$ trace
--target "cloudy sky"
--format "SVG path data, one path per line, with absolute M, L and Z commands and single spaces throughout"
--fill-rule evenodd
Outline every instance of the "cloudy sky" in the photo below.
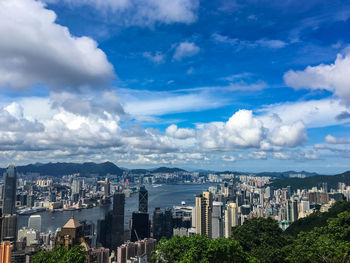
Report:
M 0 165 L 64 161 L 113 161 L 119 166 L 131 168 L 166 166 L 175 166 L 190 169 L 202 169 L 256 171 L 304 170 L 330 174 L 350 169 L 350 2 L 338 0 L 281 1 L 277 0 L 221 0 L 215 1 L 195 0 L 0 0 Z

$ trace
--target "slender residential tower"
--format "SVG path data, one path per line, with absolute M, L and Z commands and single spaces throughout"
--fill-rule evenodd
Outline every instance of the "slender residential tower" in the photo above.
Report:
M 201 235 L 205 235 L 209 238 L 212 238 L 212 208 L 213 198 L 212 193 L 208 191 L 205 191 L 201 194 L 196 196 L 196 205 L 195 209 L 196 215 L 196 223 L 195 225 L 196 229 L 196 233 Z
M 3 202 L 3 214 L 8 214 L 10 215 L 15 214 L 16 193 L 16 186 L 17 174 L 16 167 L 13 165 L 9 165 L 9 166 L 6 170 L 3 175 L 4 179 L 4 185 L 3 198 L 2 196 Z

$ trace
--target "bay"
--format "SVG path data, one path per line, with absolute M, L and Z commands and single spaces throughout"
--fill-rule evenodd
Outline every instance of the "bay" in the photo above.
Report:
M 171 208 L 175 205 L 180 206 L 182 201 L 185 201 L 187 206 L 194 206 L 195 202 L 195 196 L 214 184 L 180 184 L 178 185 L 159 185 L 161 186 L 146 185 L 146 189 L 148 190 L 148 210 L 151 219 L 154 208 L 158 207 L 162 209 Z M 47 211 L 35 213 L 42 216 L 42 232 L 55 232 L 57 228 L 61 228 L 69 219 L 74 213 L 74 217 L 79 220 L 86 220 L 95 224 L 95 227 L 98 219 L 103 219 L 105 215 L 111 208 L 111 206 L 102 207 L 98 206 L 93 208 L 73 211 L 51 212 Z M 129 225 L 129 221 L 133 211 L 138 211 L 138 194 L 133 194 L 132 196 L 125 199 L 125 228 L 127 229 Z M 27 226 L 29 215 L 20 215 L 18 219 L 18 229 Z

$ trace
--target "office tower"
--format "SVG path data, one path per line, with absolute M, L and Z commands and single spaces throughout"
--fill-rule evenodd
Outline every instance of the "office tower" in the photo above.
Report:
M 81 184 L 82 184 L 80 179 L 73 179 L 72 186 L 72 195 L 75 194 L 79 194 L 81 189 Z
M 28 228 L 34 229 L 38 231 L 40 234 L 41 230 L 41 216 L 39 215 L 31 215 L 28 220 Z
M 141 186 L 139 192 L 139 211 L 142 212 L 147 213 L 148 211 L 148 192 L 145 187 L 146 186 Z
M 8 241 L 6 241 L 2 243 L 0 247 L 0 263 L 10 263 L 11 261 L 11 256 L 12 246 L 10 242 Z
M 165 209 L 164 216 L 164 228 L 163 235 L 168 239 L 170 239 L 173 235 L 173 220 L 172 213 L 171 209 Z
M 124 215 L 125 201 L 125 197 L 124 193 L 116 192 L 113 196 L 113 209 L 106 215 L 104 220 L 100 220 L 98 223 L 98 240 L 103 246 L 112 250 L 115 250 L 118 246 L 122 244 L 124 240 Z
M 112 220 L 112 224 L 110 234 L 111 232 L 111 245 L 114 249 L 124 242 L 124 219 L 125 201 L 125 197 L 124 193 L 118 192 L 113 195 L 113 201 Z
M 164 214 L 160 208 L 155 208 L 153 212 L 152 223 L 152 230 L 153 238 L 159 241 L 163 236 L 164 234 Z
M 10 165 L 6 170 L 4 173 L 4 181 L 3 202 L 3 214 L 7 214 L 11 215 L 15 213 L 16 193 L 16 187 L 17 173 L 16 168 L 14 165 Z
M 323 182 L 322 185 L 322 190 L 327 193 L 328 191 L 328 186 L 327 182 Z
M 26 201 L 27 208 L 28 207 L 33 207 L 34 205 L 34 195 L 27 195 L 26 198 L 27 196 Z
M 2 219 L 1 240 L 4 241 L 15 241 L 17 236 L 17 215 L 4 215 Z
M 107 178 L 105 179 L 104 188 L 104 196 L 106 197 L 110 196 L 110 183 L 109 178 Z
M 196 233 L 198 234 L 205 235 L 209 238 L 211 238 L 212 234 L 212 206 L 213 198 L 212 193 L 208 191 L 205 191 L 201 194 L 196 196 Z
M 132 213 L 132 217 L 130 225 L 131 237 L 131 241 L 134 242 L 145 238 L 149 238 L 150 236 L 149 216 L 149 215 L 150 214 L 138 211 Z
M 232 226 L 233 227 L 238 225 L 238 209 L 236 203 L 230 202 L 227 205 L 226 203 L 225 216 L 225 237 L 227 238 L 231 237 Z
M 223 203 L 221 202 L 213 202 L 212 217 L 212 238 L 214 239 L 223 237 L 223 228 L 222 211 Z

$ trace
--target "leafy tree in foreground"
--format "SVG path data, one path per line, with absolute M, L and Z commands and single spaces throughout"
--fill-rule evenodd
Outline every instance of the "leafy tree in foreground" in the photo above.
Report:
M 75 246 L 69 250 L 62 246 L 56 246 L 53 250 L 49 252 L 43 251 L 40 252 L 35 255 L 33 259 L 32 263 L 84 263 L 86 260 L 86 253 L 83 247 L 81 246 Z
M 243 252 L 242 248 L 237 241 L 228 239 L 217 239 L 213 240 L 209 239 L 205 236 L 195 235 L 190 237 L 180 236 L 175 236 L 168 240 L 164 239 L 161 239 L 157 246 L 157 250 L 152 257 L 159 262 L 165 263 L 169 262 L 174 263 L 222 263 L 232 263 L 259 262 L 247 254 L 248 253 Z
M 337 218 L 332 218 L 328 220 L 328 225 L 324 227 L 315 227 L 311 232 L 301 232 L 293 243 L 285 248 L 286 253 L 288 254 L 287 261 L 293 263 L 317 263 L 321 262 L 328 263 L 334 262 L 341 263 L 350 262 L 350 213 L 346 211 L 339 214 Z
M 284 262 L 285 254 L 283 254 L 281 249 L 289 243 L 288 236 L 284 235 L 282 229 L 278 226 L 278 222 L 270 218 L 256 218 L 249 220 L 245 221 L 243 225 L 232 228 L 232 239 L 237 240 L 242 246 L 244 251 L 248 252 L 252 256 L 258 259 L 261 263 L 268 262 L 274 262 L 279 263 Z

